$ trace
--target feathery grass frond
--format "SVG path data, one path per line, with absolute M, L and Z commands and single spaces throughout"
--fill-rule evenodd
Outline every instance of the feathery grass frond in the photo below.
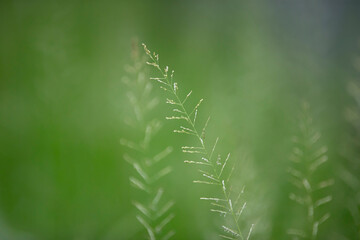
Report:
M 360 176 L 359 178 L 360 170 L 360 163 L 359 159 L 360 153 L 359 148 L 360 150 L 360 81 L 352 81 L 348 83 L 348 94 L 352 97 L 353 101 L 352 106 L 346 109 L 346 119 L 350 124 L 351 130 L 350 128 L 351 133 L 347 137 L 346 146 L 344 146 L 345 150 L 343 154 L 345 159 L 342 163 L 340 167 L 339 176 L 342 181 L 348 188 L 353 194 L 351 194 L 351 197 L 347 197 L 346 201 L 348 201 L 348 209 L 352 216 L 357 229 L 358 234 L 358 238 L 360 238 Z M 360 74 L 360 57 L 357 57 L 356 61 L 354 62 L 355 70 Z
M 139 131 L 140 138 L 133 140 L 121 139 L 120 143 L 124 146 L 132 150 L 132 154 L 124 154 L 124 158 L 134 169 L 134 176 L 129 177 L 131 185 L 145 193 L 142 198 L 132 202 L 134 206 L 138 211 L 137 219 L 145 229 L 150 240 L 166 240 L 171 238 L 175 232 L 171 229 L 167 229 L 170 221 L 176 216 L 170 210 L 174 203 L 173 201 L 165 201 L 163 188 L 159 185 L 158 180 L 162 178 L 171 172 L 171 167 L 167 166 L 160 168 L 157 164 L 168 156 L 172 151 L 172 147 L 167 147 L 154 156 L 152 154 L 152 139 L 161 126 L 161 123 L 155 119 L 150 119 L 149 114 L 156 106 L 158 102 L 157 98 L 152 95 L 152 84 L 149 79 L 145 77 L 145 55 L 139 54 L 137 44 L 133 46 L 132 56 L 133 64 L 126 67 L 128 75 L 123 82 L 128 86 L 128 98 L 134 112 L 134 116 L 132 120 L 135 131 Z
M 199 199 L 210 202 L 212 212 L 219 214 L 227 218 L 232 225 L 222 225 L 223 234 L 220 236 L 227 239 L 240 239 L 242 240 L 249 239 L 253 226 L 250 227 L 249 233 L 246 238 L 241 228 L 239 218 L 246 205 L 240 203 L 239 199 L 234 200 L 231 196 L 233 191 L 229 181 L 234 167 L 230 169 L 230 174 L 225 176 L 225 169 L 229 166 L 228 162 L 230 158 L 230 153 L 225 160 L 221 160 L 220 154 L 216 157 L 218 137 L 210 147 L 205 140 L 206 129 L 210 119 L 209 117 L 204 126 L 198 126 L 196 121 L 198 114 L 199 107 L 204 102 L 201 98 L 195 106 L 188 106 L 188 100 L 192 93 L 191 90 L 183 99 L 178 92 L 179 87 L 178 83 L 174 81 L 174 71 L 169 72 L 169 68 L 160 66 L 158 54 L 152 52 L 143 44 L 145 52 L 149 58 L 147 64 L 155 68 L 161 76 L 151 78 L 160 83 L 160 87 L 167 93 L 166 103 L 170 105 L 175 114 L 166 118 L 168 120 L 175 120 L 179 121 L 179 129 L 174 130 L 174 132 L 194 136 L 197 142 L 195 146 L 182 146 L 182 152 L 190 154 L 196 154 L 197 161 L 187 160 L 183 162 L 199 166 L 201 175 L 199 180 L 195 180 L 194 183 L 217 186 L 221 197 L 202 197 Z
M 289 198 L 306 209 L 307 215 L 305 229 L 289 229 L 287 233 L 295 237 L 293 238 L 309 239 L 313 240 L 317 239 L 318 231 L 319 226 L 330 217 L 330 213 L 325 213 L 325 215 L 321 215 L 323 209 L 318 209 L 332 200 L 332 196 L 328 195 L 323 197 L 319 197 L 318 190 L 330 187 L 334 182 L 333 178 L 321 181 L 316 180 L 314 176 L 328 159 L 327 155 L 327 149 L 325 146 L 319 147 L 320 143 L 320 132 L 313 127 L 312 119 L 310 114 L 309 105 L 305 103 L 303 103 L 299 126 L 300 130 L 298 136 L 293 137 L 294 147 L 291 159 L 293 166 L 288 169 L 291 179 L 291 183 L 295 186 L 294 191 L 297 193 L 290 193 Z

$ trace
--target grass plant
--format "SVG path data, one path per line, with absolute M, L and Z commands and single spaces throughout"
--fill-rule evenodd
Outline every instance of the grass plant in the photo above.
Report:
M 195 106 L 189 106 L 188 101 L 192 94 L 190 90 L 183 98 L 179 93 L 179 85 L 174 79 L 174 71 L 170 70 L 168 66 L 162 67 L 159 62 L 159 55 L 151 51 L 143 44 L 145 52 L 149 59 L 148 64 L 157 70 L 157 76 L 150 78 L 159 83 L 161 89 L 165 90 L 166 98 L 166 103 L 170 105 L 173 115 L 166 117 L 167 120 L 179 121 L 179 127 L 173 131 L 176 133 L 189 135 L 193 137 L 196 143 L 190 146 L 182 146 L 182 152 L 188 154 L 194 155 L 194 160 L 184 160 L 185 163 L 196 166 L 200 174 L 199 179 L 193 180 L 194 183 L 214 186 L 218 190 L 219 194 L 214 196 L 204 196 L 199 199 L 210 203 L 210 211 L 224 217 L 224 223 L 221 227 L 222 231 L 221 237 L 225 239 L 249 239 L 254 226 L 253 223 L 248 231 L 244 231 L 241 226 L 241 216 L 246 206 L 246 202 L 243 202 L 241 198 L 244 192 L 244 188 L 237 192 L 231 183 L 231 176 L 235 168 L 230 165 L 230 153 L 227 154 L 225 158 L 222 158 L 217 148 L 219 138 L 217 138 L 210 144 L 208 138 L 205 139 L 210 118 L 201 126 L 197 123 L 199 108 L 204 99 L 200 99 Z
M 171 209 L 175 201 L 165 199 L 165 189 L 161 185 L 161 180 L 173 170 L 166 162 L 168 156 L 172 151 L 172 147 L 167 147 L 153 155 L 155 145 L 153 139 L 155 135 L 160 129 L 162 125 L 158 119 L 151 119 L 151 113 L 158 104 L 158 99 L 153 96 L 153 88 L 152 84 L 146 75 L 145 67 L 145 59 L 144 55 L 139 53 L 137 44 L 133 43 L 132 58 L 132 65 L 126 66 L 127 76 L 122 79 L 127 88 L 127 95 L 133 114 L 126 121 L 133 131 L 138 133 L 136 139 L 132 140 L 121 138 L 121 144 L 129 149 L 130 154 L 124 154 L 123 158 L 133 166 L 135 175 L 129 178 L 131 185 L 142 193 L 133 203 L 138 212 L 136 217 L 147 231 L 148 239 L 153 240 L 166 240 L 171 238 L 176 232 L 168 227 L 169 223 L 175 216 Z

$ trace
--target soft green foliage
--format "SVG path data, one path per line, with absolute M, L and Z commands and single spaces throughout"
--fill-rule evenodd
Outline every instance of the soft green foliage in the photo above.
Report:
M 138 145 L 144 140 L 145 127 L 139 125 L 134 110 L 139 110 L 128 101 L 127 94 L 130 89 L 138 97 L 141 90 L 135 86 L 126 86 L 120 79 L 126 74 L 133 83 L 138 79 L 122 67 L 131 61 L 129 55 L 131 38 L 136 37 L 148 43 L 161 54 L 161 62 L 176 68 L 176 79 L 179 83 L 178 95 L 185 97 L 190 89 L 193 93 L 185 103 L 190 113 L 200 98 L 205 97 L 198 110 L 196 125 L 200 135 L 207 118 L 211 115 L 205 139 L 207 150 L 211 151 L 216 138 L 220 137 L 213 157 L 215 161 L 220 151 L 222 164 L 230 151 L 232 153 L 223 174 L 228 175 L 234 162 L 236 166 L 231 178 L 233 191 L 239 192 L 246 186 L 239 205 L 247 204 L 240 218 L 239 224 L 245 239 L 252 223 L 256 224 L 250 240 L 289 240 L 287 229 L 305 229 L 307 208 L 296 204 L 287 195 L 298 190 L 288 182 L 289 153 L 292 149 L 291 137 L 297 124 L 292 122 L 299 109 L 299 99 L 308 100 L 316 117 L 316 126 L 322 133 L 321 142 L 327 146 L 329 161 L 320 167 L 314 177 L 320 180 L 334 178 L 336 183 L 322 193 L 316 192 L 320 197 L 331 195 L 333 200 L 317 210 L 331 213 L 331 217 L 319 227 L 318 240 L 359 240 L 360 218 L 359 209 L 360 175 L 359 120 L 358 90 L 359 74 L 353 67 L 354 57 L 359 54 L 360 18 L 360 0 L 336 1 L 221 1 L 217 0 L 201 1 L 97 0 L 91 1 L 31 0 L 5 0 L 0 3 L 0 240 L 139 240 L 149 238 L 147 231 L 135 216 L 146 218 L 132 203 L 137 202 L 145 206 L 155 196 L 133 187 L 129 177 L 144 181 L 132 164 L 124 160 L 124 154 L 142 163 L 144 154 L 119 144 L 120 137 Z M 210 184 L 194 184 L 191 180 L 208 181 L 197 171 L 211 166 L 183 164 L 183 160 L 199 162 L 194 155 L 182 153 L 181 146 L 198 146 L 199 140 L 194 135 L 171 133 L 178 123 L 185 127 L 186 120 L 165 120 L 168 105 L 161 102 L 146 114 L 145 122 L 150 123 L 155 116 L 164 125 L 151 139 L 146 156 L 154 157 L 168 146 L 174 146 L 174 151 L 151 168 L 140 165 L 148 177 L 169 166 L 174 171 L 151 185 L 164 189 L 161 206 L 173 199 L 176 203 L 170 210 L 176 216 L 166 227 L 177 231 L 172 240 L 216 240 L 223 224 L 236 230 L 230 223 L 234 221 L 229 214 L 224 218 L 209 210 L 211 202 L 198 199 L 202 197 L 223 197 L 221 186 Z M 157 82 L 151 81 L 154 86 L 151 95 L 160 97 Z M 348 116 L 352 123 L 345 120 L 344 110 L 349 107 Z M 242 152 L 249 156 L 245 161 Z M 142 101 L 141 106 L 151 103 Z M 357 57 L 355 65 L 360 65 Z
M 347 203 L 347 207 L 353 218 L 354 223 L 356 226 L 359 238 L 360 238 L 360 179 L 358 174 L 360 171 L 359 151 L 360 143 L 360 86 L 359 81 L 353 81 L 348 84 L 348 91 L 353 99 L 353 103 L 351 107 L 348 107 L 346 113 L 346 117 L 351 126 L 350 134 L 348 134 L 347 145 L 343 154 L 346 161 L 342 162 L 341 169 L 339 172 L 340 178 L 350 190 L 352 194 L 346 198 Z M 354 63 L 357 73 L 360 73 L 360 58 L 358 56 Z
M 238 192 L 234 191 L 230 180 L 234 167 L 230 167 L 230 171 L 227 175 L 225 169 L 229 166 L 230 152 L 225 158 L 221 158 L 221 156 L 216 148 L 219 138 L 216 138 L 215 142 L 210 147 L 205 138 L 210 116 L 202 127 L 199 127 L 197 123 L 198 108 L 203 101 L 201 98 L 196 105 L 192 107 L 187 106 L 187 101 L 193 92 L 191 90 L 183 99 L 178 93 L 178 83 L 174 81 L 174 71 L 169 72 L 168 65 L 164 69 L 160 66 L 158 54 L 152 52 L 143 44 L 145 52 L 150 59 L 147 64 L 158 70 L 160 77 L 152 77 L 151 79 L 157 81 L 162 89 L 167 93 L 169 98 L 166 98 L 166 103 L 171 105 L 172 109 L 174 115 L 165 118 L 169 120 L 179 120 L 181 123 L 178 129 L 173 130 L 175 133 L 191 135 L 196 139 L 197 143 L 192 146 L 182 146 L 182 152 L 196 155 L 195 161 L 189 160 L 183 161 L 189 164 L 196 165 L 201 175 L 199 180 L 192 181 L 199 184 L 212 185 L 217 188 L 221 194 L 217 196 L 211 196 L 201 197 L 200 199 L 211 203 L 211 207 L 210 211 L 217 213 L 221 216 L 228 218 L 223 222 L 228 222 L 221 226 L 223 233 L 221 237 L 227 239 L 249 239 L 254 225 L 251 226 L 246 236 L 240 226 L 240 217 L 246 206 L 246 202 L 241 204 L 241 196 L 244 192 L 244 188 Z
M 313 121 L 309 111 L 309 105 L 304 102 L 302 109 L 299 126 L 299 134 L 293 137 L 294 147 L 291 159 L 293 164 L 288 170 L 291 176 L 291 182 L 294 187 L 294 192 L 289 194 L 290 199 L 301 205 L 301 207 L 306 209 L 306 218 L 302 228 L 298 229 L 289 229 L 288 233 L 294 236 L 293 239 L 309 239 L 313 240 L 317 239 L 319 227 L 330 217 L 330 213 L 322 209 L 324 204 L 328 203 L 332 200 L 332 196 L 324 194 L 324 190 L 333 185 L 334 181 L 332 178 L 328 179 L 317 179 L 317 175 L 319 170 L 328 160 L 327 152 L 328 150 L 326 146 L 321 145 L 320 140 L 321 133 L 317 129 L 313 127 Z
M 144 69 L 145 61 L 144 55 L 139 53 L 137 44 L 133 43 L 132 59 L 134 63 L 130 66 L 126 66 L 129 77 L 123 78 L 123 82 L 128 86 L 127 96 L 132 107 L 134 117 L 126 120 L 133 131 L 140 131 L 140 137 L 133 141 L 125 139 L 121 139 L 121 144 L 136 152 L 133 157 L 129 154 L 124 154 L 124 159 L 130 163 L 135 170 L 136 175 L 129 178 L 132 186 L 144 193 L 141 197 L 132 202 L 139 212 L 136 217 L 146 230 L 150 240 L 166 240 L 170 238 L 174 235 L 175 231 L 170 229 L 166 229 L 168 224 L 174 217 L 174 213 L 171 211 L 174 201 L 165 199 L 164 190 L 159 183 L 161 179 L 171 172 L 172 168 L 169 166 L 159 168 L 159 161 L 166 161 L 167 156 L 171 153 L 172 148 L 168 147 L 152 156 L 149 147 L 153 147 L 152 142 L 154 136 L 159 130 L 161 126 L 161 122 L 156 119 L 149 120 L 149 114 L 158 103 L 158 100 L 152 95 L 152 85 L 147 76 Z

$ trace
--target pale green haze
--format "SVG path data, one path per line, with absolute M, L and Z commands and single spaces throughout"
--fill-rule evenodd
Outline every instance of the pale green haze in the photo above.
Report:
M 250 240 L 351 240 L 360 239 L 360 3 L 356 0 L 342 1 L 251 1 L 187 0 L 179 1 L 131 0 L 118 1 L 2 0 L 0 4 L 0 240 L 7 240 L 203 240 L 231 239 Z

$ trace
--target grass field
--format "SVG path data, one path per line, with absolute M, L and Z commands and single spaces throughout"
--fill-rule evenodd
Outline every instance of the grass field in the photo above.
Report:
M 265 2 L 245 1 L 66 1 L 15 0 L 0 2 L 0 240 L 87 239 L 215 239 L 310 239 L 343 240 L 360 239 L 360 23 L 360 4 L 356 1 L 283 2 L 278 0 Z

